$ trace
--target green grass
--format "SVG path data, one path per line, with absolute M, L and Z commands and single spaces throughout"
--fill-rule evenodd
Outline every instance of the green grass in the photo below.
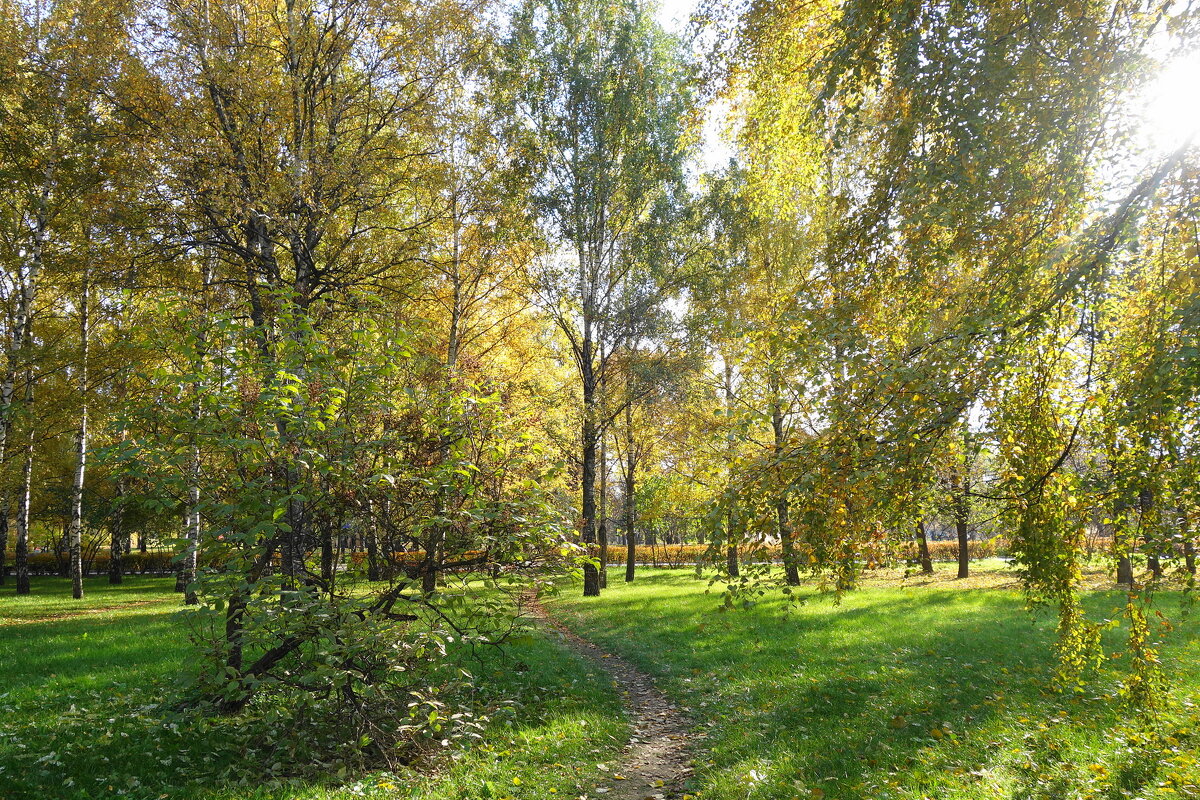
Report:
M 481 703 L 511 707 L 511 713 L 494 714 L 481 743 L 399 774 L 329 775 L 329 780 L 288 785 L 221 785 L 210 778 L 217 768 L 241 757 L 224 743 L 225 720 L 210 720 L 178 732 L 160 722 L 162 715 L 152 704 L 170 693 L 195 659 L 188 640 L 187 612 L 181 612 L 172 579 L 132 577 L 119 587 L 109 587 L 104 578 L 88 579 L 84 601 L 71 600 L 66 579 L 35 578 L 31 596 L 15 597 L 11 585 L 0 588 L 0 797 L 4 800 L 119 797 L 194 800 L 338 800 L 367 797 L 449 799 L 578 797 L 602 777 L 595 764 L 610 759 L 627 738 L 627 726 L 610 682 L 551 638 L 531 637 L 512 645 L 505 656 L 483 653 L 484 663 L 472 665 L 479 678 Z
M 1200 700 L 1200 671 L 1194 619 L 1170 631 L 1156 624 L 1155 636 L 1165 638 L 1164 656 L 1176 687 L 1174 717 L 1156 733 L 1147 733 L 1136 715 L 1122 710 L 1114 695 L 1125 659 L 1112 660 L 1080 691 L 1059 695 L 1048 688 L 1052 665 L 1053 617 L 1026 612 L 1020 593 L 996 589 L 957 589 L 941 575 L 924 585 L 879 584 L 845 596 L 841 603 L 806 589 L 804 605 L 788 605 L 780 595 L 769 596 L 749 610 L 720 611 L 720 594 L 705 594 L 709 584 L 688 571 L 642 570 L 635 584 L 625 584 L 615 571 L 602 599 L 583 599 L 570 590 L 551 607 L 584 635 L 642 665 L 690 713 L 701 736 L 693 792 L 707 800 L 762 798 L 1012 798 L 1131 798 L 1200 797 L 1195 753 L 1200 739 L 1195 713 L 1182 706 Z M 1117 618 L 1124 595 L 1096 592 L 1085 600 L 1093 618 Z M 1162 597 L 1170 618 L 1178 621 L 1178 598 Z M 1110 651 L 1120 648 L 1122 632 L 1114 629 L 1105 636 Z

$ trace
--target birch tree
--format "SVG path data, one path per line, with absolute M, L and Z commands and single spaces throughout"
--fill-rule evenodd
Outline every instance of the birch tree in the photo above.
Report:
M 596 478 L 598 448 L 607 422 L 601 411 L 601 393 L 620 349 L 637 335 L 629 327 L 642 321 L 663 296 L 658 292 L 627 295 L 623 289 L 638 260 L 625 256 L 640 225 L 678 193 L 688 98 L 677 42 L 656 26 L 651 8 L 638 0 L 609 3 L 592 0 L 528 0 L 515 11 L 502 81 L 508 88 L 517 133 L 527 148 L 522 168 L 532 176 L 534 201 L 548 235 L 559 248 L 541 263 L 532 288 L 540 306 L 551 316 L 563 337 L 578 378 L 580 411 L 579 455 L 582 540 L 587 546 L 596 543 Z M 584 596 L 599 595 L 599 570 L 590 563 L 584 567 Z

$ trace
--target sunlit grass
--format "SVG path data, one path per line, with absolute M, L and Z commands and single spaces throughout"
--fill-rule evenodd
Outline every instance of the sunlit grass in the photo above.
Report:
M 599 601 L 566 592 L 553 607 L 584 634 L 633 659 L 654 675 L 692 714 L 704 739 L 695 790 L 701 798 L 881 798 L 1182 797 L 1169 776 L 1174 771 L 1185 784 L 1196 779 L 1195 740 L 1181 708 L 1174 752 L 1141 753 L 1160 744 L 1129 743 L 1138 733 L 1138 715 L 1123 709 L 1115 696 L 1126 659 L 1114 659 L 1081 690 L 1060 695 L 1049 687 L 1054 618 L 1028 613 L 1019 591 L 965 590 L 939 574 L 929 586 L 904 586 L 902 577 L 875 576 L 877 585 L 846 595 L 840 604 L 807 588 L 803 605 L 790 605 L 776 592 L 749 610 L 720 611 L 719 593 L 706 594 L 708 582 L 684 571 L 645 570 L 631 586 L 615 576 Z M 1171 631 L 1157 624 L 1154 637 L 1165 639 L 1166 668 L 1176 682 L 1175 701 L 1194 702 L 1200 685 L 1194 620 Z M 1123 594 L 1094 592 L 1086 600 L 1093 618 L 1119 618 Z M 1111 653 L 1120 650 L 1122 631 L 1110 630 L 1105 639 Z M 1177 598 L 1163 597 L 1164 608 L 1177 606 Z M 992 580 L 984 568 L 978 581 Z

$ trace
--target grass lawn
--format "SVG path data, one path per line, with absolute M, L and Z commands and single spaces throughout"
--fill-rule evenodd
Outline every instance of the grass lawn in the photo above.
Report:
M 331 778 L 327 784 L 218 786 L 209 778 L 215 767 L 240 757 L 223 743 L 221 719 L 181 731 L 162 724 L 153 703 L 166 695 L 192 662 L 186 612 L 181 612 L 172 579 L 131 577 L 120 587 L 110 587 L 104 578 L 88 579 L 84 601 L 71 600 L 69 580 L 54 578 L 35 578 L 31 596 L 14 597 L 11 583 L 0 589 L 0 800 L 37 800 L 112 797 L 205 800 L 240 800 L 244 798 L 334 800 L 368 797 L 443 799 L 576 797 L 597 783 L 597 763 L 611 759 L 627 738 L 627 728 L 610 682 L 553 640 L 534 636 L 511 646 L 506 657 L 485 654 L 485 664 L 472 664 L 482 684 L 484 705 L 515 699 L 511 714 L 496 714 L 480 745 L 412 772 Z
M 996 587 L 1014 584 L 998 564 L 986 565 L 966 590 L 955 588 L 951 564 L 940 564 L 934 579 L 883 575 L 838 603 L 807 588 L 803 605 L 788 605 L 781 595 L 769 595 L 749 610 L 720 611 L 720 592 L 688 570 L 641 570 L 636 583 L 626 585 L 615 569 L 602 599 L 583 599 L 570 590 L 549 606 L 583 635 L 631 659 L 660 679 L 660 685 L 690 712 L 701 734 L 693 793 L 706 800 L 769 798 L 937 798 L 1054 798 L 1143 798 L 1200 797 L 1196 758 L 1200 728 L 1194 703 L 1200 699 L 1200 649 L 1194 616 L 1171 630 L 1156 622 L 1155 637 L 1164 639 L 1163 660 L 1177 687 L 1169 722 L 1153 734 L 1114 700 L 1125 659 L 1113 659 L 1080 691 L 1061 695 L 1048 689 L 1054 616 L 1026 612 L 1019 592 Z M 1123 594 L 1094 591 L 1085 600 L 1094 619 L 1119 617 Z M 1159 598 L 1170 619 L 1179 621 L 1178 596 Z M 1110 653 L 1120 649 L 1123 631 L 1111 630 L 1104 637 Z

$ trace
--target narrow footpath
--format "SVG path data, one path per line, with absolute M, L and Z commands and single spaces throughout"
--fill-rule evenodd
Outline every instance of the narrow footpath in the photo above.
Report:
M 622 701 L 632 725 L 632 735 L 619 761 L 606 765 L 609 778 L 595 787 L 596 797 L 605 800 L 668 800 L 682 796 L 684 783 L 691 774 L 690 734 L 686 717 L 655 685 L 650 676 L 619 656 L 608 653 L 571 631 L 552 616 L 538 600 L 529 597 L 526 608 L 530 616 L 557 632 L 571 650 L 593 661 L 613 678 L 621 693 Z

